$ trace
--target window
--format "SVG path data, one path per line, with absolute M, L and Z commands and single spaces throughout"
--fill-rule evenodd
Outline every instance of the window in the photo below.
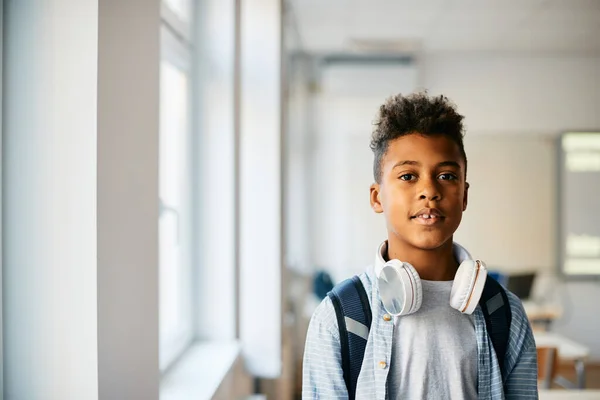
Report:
M 600 275 L 600 228 L 594 219 L 590 217 L 590 211 L 596 209 L 598 195 L 600 191 L 600 132 L 566 132 L 561 135 L 559 142 L 559 166 L 560 170 L 559 181 L 559 236 L 560 240 L 559 257 L 563 275 L 571 277 L 594 277 Z
M 191 100 L 190 53 L 189 43 L 182 41 L 182 36 L 173 32 L 173 25 L 164 20 L 161 29 L 160 98 L 159 198 L 160 202 L 159 224 L 160 286 L 160 367 L 163 372 L 189 345 L 193 339 L 192 274 L 192 260 L 191 241 L 193 229 L 192 220 L 191 139 L 190 118 Z M 180 18 L 184 12 L 189 14 L 189 2 L 171 0 L 166 3 L 174 8 L 172 12 Z
M 190 23 L 191 9 L 192 7 L 191 0 L 164 0 L 163 3 L 166 7 L 169 10 L 180 20 L 188 25 Z

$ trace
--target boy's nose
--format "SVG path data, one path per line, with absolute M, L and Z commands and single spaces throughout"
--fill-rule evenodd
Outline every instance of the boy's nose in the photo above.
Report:
M 425 194 L 421 194 L 420 199 L 424 199 L 423 200 L 427 199 L 433 201 L 441 200 L 440 199 L 440 195 L 436 193 L 437 194 L 429 195 Z
M 433 183 L 427 183 L 421 188 L 419 198 L 421 200 L 429 199 L 427 200 L 433 201 L 440 200 L 441 198 L 441 194 L 437 186 Z

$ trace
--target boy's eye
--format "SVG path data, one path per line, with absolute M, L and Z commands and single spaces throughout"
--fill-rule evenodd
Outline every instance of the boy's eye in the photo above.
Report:
M 455 180 L 457 179 L 456 175 L 448 173 L 444 173 L 446 174 L 441 174 L 439 177 L 439 179 L 444 180 Z
M 406 181 L 410 181 L 416 179 L 416 176 L 413 174 L 404 174 L 399 177 L 402 180 Z

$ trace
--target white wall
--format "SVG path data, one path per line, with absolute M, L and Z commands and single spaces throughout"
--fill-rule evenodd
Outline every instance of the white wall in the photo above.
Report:
M 338 280 L 362 270 L 372 259 L 375 245 L 386 236 L 382 220 L 373 214 L 368 204 L 368 187 L 371 182 L 372 155 L 368 146 L 373 116 L 389 92 L 406 92 L 416 88 L 427 88 L 431 94 L 445 94 L 457 104 L 459 112 L 466 116 L 466 148 L 469 165 L 468 179 L 472 184 L 468 209 L 455 238 L 490 264 L 506 270 L 533 269 L 543 271 L 545 277 L 556 272 L 556 167 L 554 138 L 563 130 L 600 128 L 600 57 L 523 56 L 506 54 L 427 55 L 421 59 L 414 80 L 403 86 L 400 80 L 385 74 L 360 71 L 351 79 L 339 72 L 334 79 L 325 74 L 321 92 L 316 98 L 319 112 L 317 118 L 318 134 L 313 175 L 313 229 L 314 263 L 331 268 Z M 592 319 L 594 298 L 600 298 L 600 285 L 595 283 L 570 282 L 548 287 L 565 307 L 565 317 L 556 323 L 556 329 L 590 346 L 593 358 L 600 358 L 600 323 Z M 345 94 L 332 96 L 327 89 L 328 79 L 337 82 L 342 79 L 345 85 L 330 85 L 335 88 L 343 87 Z M 353 89 L 359 96 L 348 95 Z
M 30 2 L 5 1 L 3 167 L 4 184 L 3 235 L 4 378 L 5 399 L 96 399 L 98 395 L 96 265 L 96 104 L 97 94 L 98 4 L 95 0 L 78 1 Z
M 422 77 L 421 84 L 433 93 L 445 93 L 458 105 L 459 111 L 466 116 L 467 134 L 497 133 L 534 134 L 555 134 L 564 130 L 598 128 L 600 124 L 600 115 L 597 111 L 600 107 L 600 57 L 516 56 L 498 54 L 478 55 L 428 56 L 423 59 Z

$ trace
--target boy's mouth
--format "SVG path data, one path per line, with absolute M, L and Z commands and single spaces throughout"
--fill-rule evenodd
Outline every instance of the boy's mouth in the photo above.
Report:
M 416 214 L 410 218 L 416 222 L 423 225 L 433 225 L 441 221 L 445 218 L 443 214 L 437 209 L 426 208 L 421 210 Z

